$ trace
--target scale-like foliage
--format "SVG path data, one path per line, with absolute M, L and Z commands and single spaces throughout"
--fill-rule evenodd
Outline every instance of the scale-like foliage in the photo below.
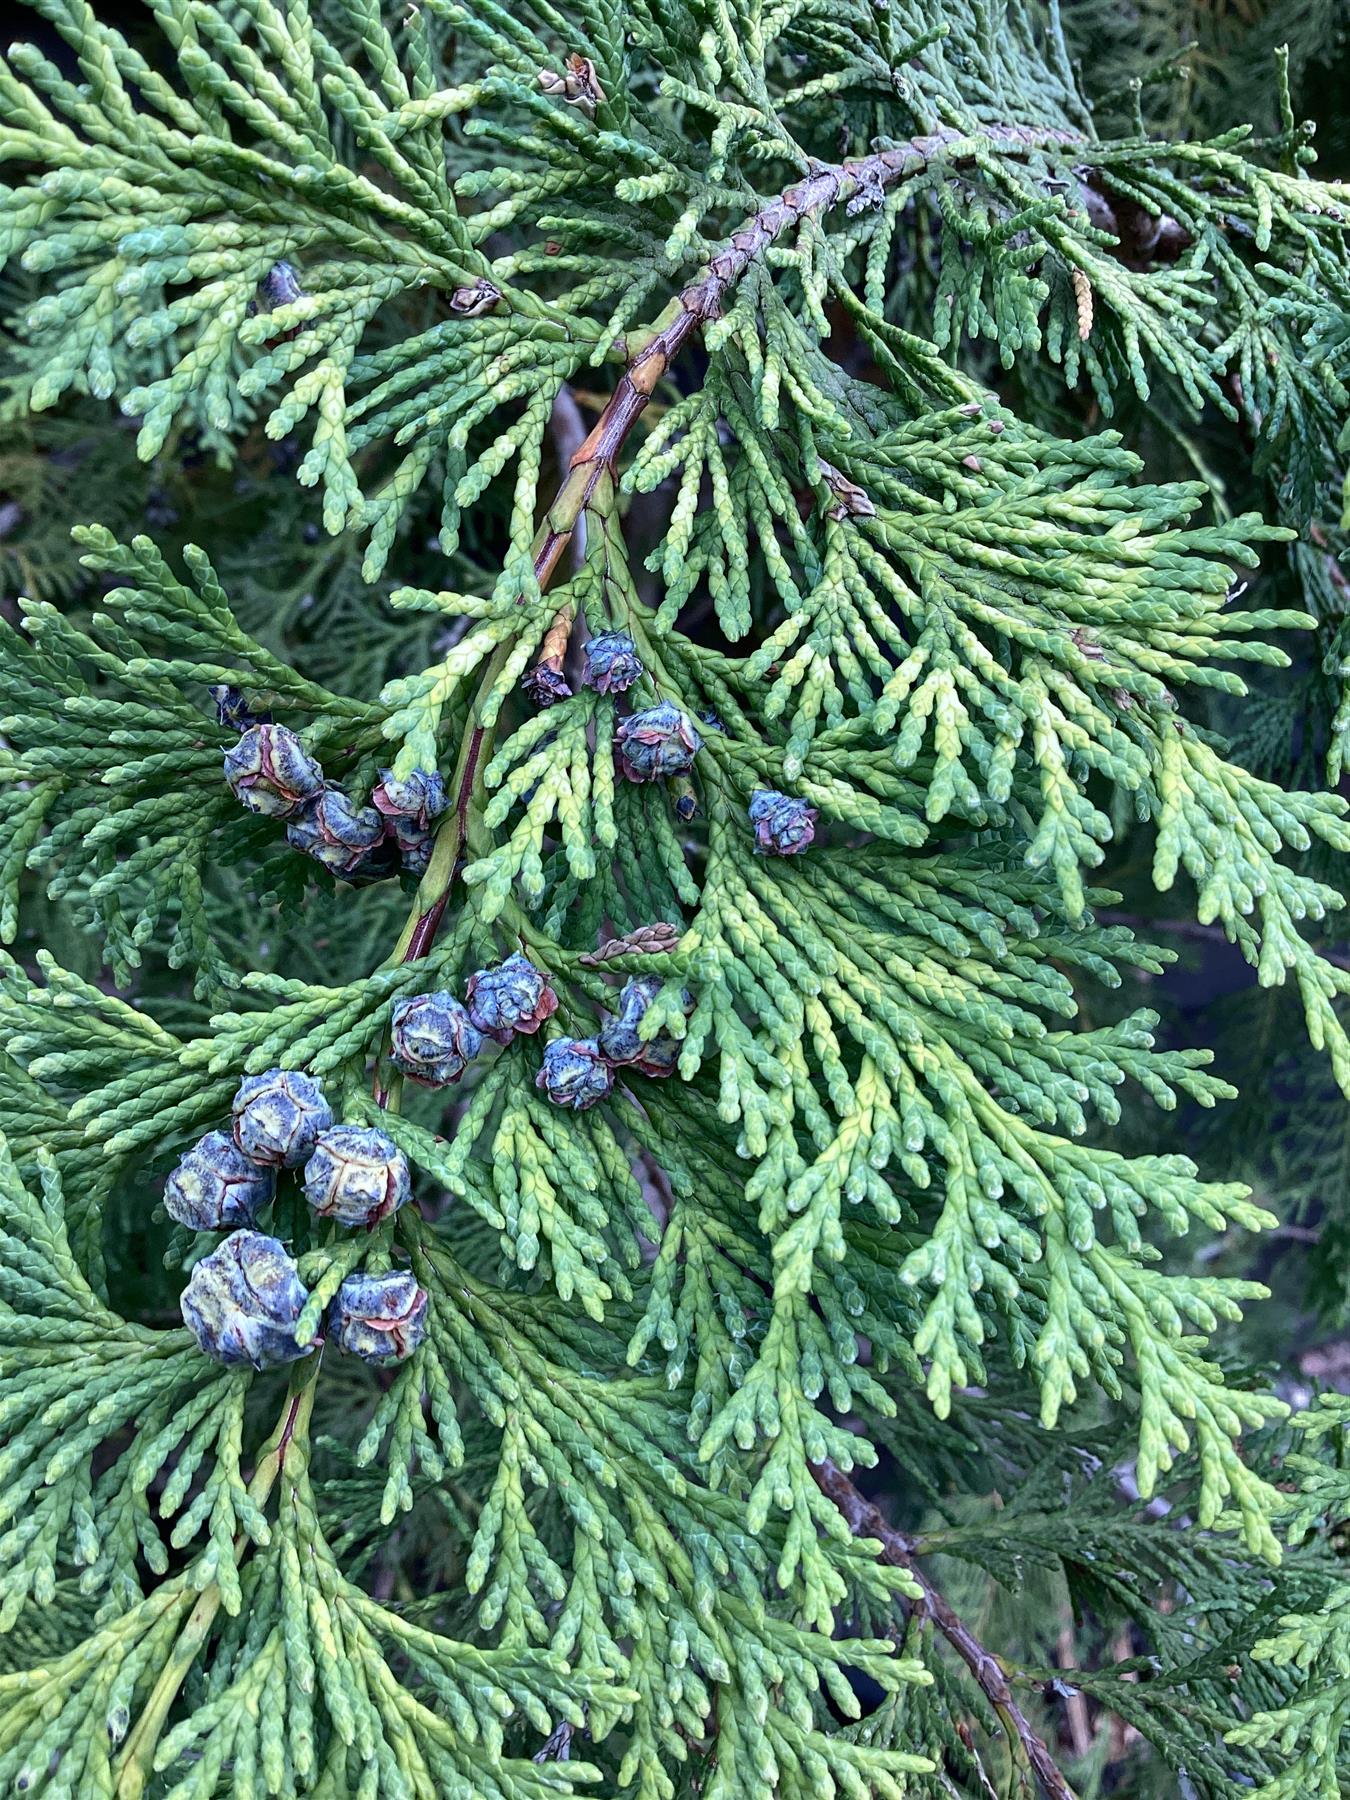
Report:
M 1292 979 L 1310 1040 L 1349 1094 L 1348 973 L 1308 928 L 1341 906 L 1347 803 L 1321 782 L 1287 788 L 1233 753 L 1201 702 L 1251 728 L 1242 667 L 1288 668 L 1298 635 L 1335 617 L 1326 539 L 1308 536 L 1336 467 L 1349 373 L 1345 188 L 1315 178 L 1285 64 L 1274 75 L 1280 126 L 1255 139 L 1104 130 L 1079 90 L 1056 11 L 1016 0 L 428 0 L 394 22 L 367 0 L 152 0 L 153 29 L 124 36 L 84 0 L 34 0 L 40 29 L 0 69 L 0 247 L 18 265 L 7 408 L 117 402 L 156 468 L 240 457 L 233 506 L 206 483 L 175 495 L 172 532 L 72 517 L 78 564 L 25 534 L 0 707 L 0 1778 L 35 1794 L 536 1797 L 595 1782 L 644 1800 L 988 1793 L 1031 1770 L 1057 1800 L 1051 1721 L 1009 1679 L 1042 1693 L 1036 1635 L 985 1653 L 933 1583 L 954 1560 L 1011 1588 L 1028 1561 L 1100 1623 L 1128 1617 L 1159 1661 L 1146 1687 L 1105 1654 L 1070 1679 L 1212 1796 L 1335 1791 L 1344 1763 L 1342 1593 L 1319 1549 L 1275 1569 L 1292 1504 L 1267 1441 L 1284 1407 L 1249 1371 L 1224 1367 L 1225 1333 L 1258 1283 L 1198 1268 L 1172 1241 L 1276 1222 L 1240 1183 L 1111 1139 L 1132 1096 L 1172 1111 L 1232 1098 L 1205 1051 L 1170 1047 L 1156 1011 L 1105 993 L 1159 976 L 1171 958 L 1102 913 L 1119 899 L 1094 876 L 1125 824 L 1267 987 Z M 286 1163 L 250 1204 L 299 1299 L 226 1367 L 239 1288 L 211 1315 L 223 1252 L 181 1190 L 176 1157 Z M 1271 516 L 1213 506 L 1208 480 L 1166 481 L 1104 420 L 1163 405 L 1249 431 Z M 407 1170 L 352 1228 L 294 1174 L 325 1104 L 382 1171 Z M 873 1514 L 850 1473 L 886 1458 L 951 1518 L 913 1536 Z M 354 1296 L 401 1271 L 411 1310 L 348 1335 Z M 1324 729 L 1334 782 L 1347 705 L 1339 637 L 1326 647 Z M 253 1077 L 284 1107 L 273 1149 L 235 1124 Z M 1241 584 L 1303 533 L 1271 604 L 1240 604 Z M 1291 1788 L 1272 1748 L 1331 1695 Z M 1306 1475 L 1295 1536 L 1338 1502 L 1320 1461 Z M 20 504 L 74 506 L 54 457 Z M 1071 1438 L 1085 1401 L 1113 1422 L 1090 1455 Z M 277 481 L 318 489 L 331 544 Z M 1009 1495 L 984 1521 L 949 1504 L 995 1486 Z M 1202 1639 L 1176 1624 L 1175 1602 L 1210 1612 Z

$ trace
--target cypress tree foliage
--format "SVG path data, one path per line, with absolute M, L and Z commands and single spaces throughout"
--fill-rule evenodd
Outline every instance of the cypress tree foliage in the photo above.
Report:
M 1346 1514 L 1344 1406 L 1298 1417 L 1226 1348 L 1256 1281 L 1199 1271 L 1171 1242 L 1274 1225 L 1248 1191 L 1125 1129 L 1136 1106 L 1210 1108 L 1233 1088 L 1107 993 L 1167 965 L 1093 875 L 1123 833 L 1147 847 L 1152 883 L 1230 939 L 1267 987 L 1287 986 L 1329 1083 L 1350 1094 L 1346 966 L 1313 933 L 1341 903 L 1345 655 L 1330 604 L 1350 345 L 1349 188 L 1319 178 L 1278 56 L 1273 120 L 1187 135 L 1127 88 L 1090 103 L 1057 11 L 1021 1 L 429 0 L 391 17 L 366 0 L 156 0 L 125 35 L 83 0 L 35 0 L 35 33 L 0 68 L 10 411 L 90 419 L 115 401 L 171 493 L 160 542 L 51 471 L 76 554 L 24 588 L 3 654 L 0 1263 L 0 1779 L 31 1795 L 418 1796 L 889 1796 L 1096 1791 L 1066 1709 L 1102 1709 L 1138 1737 L 1134 1792 L 1333 1800 L 1350 1769 L 1350 1622 L 1330 1531 Z M 1316 779 L 1284 783 L 1251 752 L 1245 663 L 1278 673 L 1315 629 L 1333 695 Z M 1074 1600 L 1083 1655 L 962 1607 L 976 1578 Z M 1250 446 L 1252 510 L 1225 506 L 1195 446 L 1216 417 Z M 1158 479 L 1139 452 L 1147 404 L 1196 460 L 1192 479 Z M 906 1516 L 874 1505 L 866 1472 L 883 1460 Z M 187 449 L 232 471 L 184 482 Z

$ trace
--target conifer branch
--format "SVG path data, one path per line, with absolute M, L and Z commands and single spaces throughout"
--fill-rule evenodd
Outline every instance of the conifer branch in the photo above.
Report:
M 1114 908 L 1107 908 L 1098 915 L 1104 922 L 1118 924 L 1139 932 L 1161 932 L 1166 935 L 1203 943 L 1232 945 L 1232 939 L 1222 927 L 1193 919 L 1148 917 Z M 1318 952 L 1322 960 L 1335 967 L 1350 970 L 1350 953 L 1324 944 Z
M 216 1581 L 202 1591 L 186 1621 L 123 1748 L 116 1788 L 116 1800 L 139 1800 L 151 1772 L 157 1747 L 179 1690 L 207 1642 L 222 1603 L 222 1590 Z M 248 1497 L 258 1509 L 264 1508 L 283 1470 L 293 1441 L 306 1439 L 315 1396 L 315 1384 L 322 1361 L 322 1352 L 306 1360 L 297 1370 L 273 1433 L 266 1443 L 248 1487 Z M 236 1556 L 244 1555 L 247 1545 L 243 1537 L 235 1544 Z
M 909 1603 L 915 1612 L 935 1625 L 963 1661 L 1001 1719 L 1050 1800 L 1075 1800 L 1074 1793 L 1059 1769 L 1052 1754 L 1019 1706 L 1002 1663 L 969 1630 L 919 1564 L 910 1541 L 887 1521 L 879 1509 L 866 1499 L 832 1459 L 808 1465 L 813 1479 L 840 1512 L 855 1537 L 873 1539 L 881 1545 L 883 1559 L 907 1572 L 921 1588 L 921 1597 Z
M 1302 934 L 1344 898 L 1345 802 L 1223 743 L 1203 689 L 1244 729 L 1267 717 L 1243 676 L 1291 668 L 1277 635 L 1340 619 L 1325 557 L 1271 550 L 1328 506 L 1350 382 L 1346 191 L 1315 179 L 1283 70 L 1273 137 L 1095 125 L 1057 11 L 1003 0 L 576 0 L 564 24 L 551 0 L 431 0 L 390 22 L 373 0 L 153 0 L 154 30 L 127 41 L 89 0 L 36 0 L 65 49 L 19 44 L 0 69 L 0 243 L 19 329 L 3 374 L 13 405 L 65 411 L 21 434 L 90 451 L 89 507 L 110 511 L 0 631 L 0 1017 L 0 1422 L 0 1787 L 189 1800 L 414 1792 L 541 1800 L 587 1783 L 650 1800 L 693 1786 L 736 1800 L 978 1789 L 996 1718 L 1024 1782 L 1069 1794 L 1014 1696 L 1030 1669 L 978 1640 L 848 1476 L 887 1448 L 957 1516 L 942 1549 L 999 1579 L 1025 1557 L 1066 1578 L 1085 1619 L 1132 1618 L 1166 1679 L 1129 1684 L 1085 1623 L 1082 1683 L 1208 1793 L 1339 1791 L 1343 1704 L 1285 1778 L 1272 1765 L 1322 1697 L 1303 1652 L 1345 1681 L 1343 1616 L 1299 1542 L 1277 1568 L 1276 1397 L 1225 1375 L 1208 1345 L 1263 1290 L 1158 1242 L 1271 1225 L 1240 1182 L 1208 1180 L 1134 1109 L 1210 1108 L 1233 1092 L 1151 1012 L 1089 998 L 1170 960 L 1109 913 L 1119 833 L 1151 832 L 1155 886 L 1188 877 L 1201 930 L 1222 930 L 1269 984 L 1288 978 L 1348 1093 L 1350 971 Z M 1120 434 L 1075 425 L 1144 396 L 1181 445 L 1204 408 L 1248 412 L 1247 513 L 1202 514 L 1211 468 L 1153 477 Z M 105 400 L 141 418 L 137 448 L 172 495 L 155 540 L 118 534 L 144 497 Z M 1349 707 L 1340 629 L 1323 652 L 1332 775 Z M 258 1381 L 299 1357 L 308 1361 L 261 1447 Z M 1293 1534 L 1340 1494 L 1316 1442 Z M 1126 1459 L 1169 1514 L 1134 1517 L 1108 1474 Z M 301 444 L 296 483 L 258 477 L 267 440 Z M 906 1639 L 836 1635 L 840 1617 L 888 1624 L 911 1602 Z M 1225 1631 L 1267 1671 L 1216 1676 Z M 27 504 L 57 518 L 84 500 L 66 481 Z M 181 469 L 188 442 L 232 470 Z M 854 1670 L 884 1697 L 861 1719 Z
M 536 551 L 535 566 L 542 587 L 547 582 L 603 474 L 616 475 L 620 452 L 658 385 L 693 334 L 720 316 L 736 284 L 782 235 L 860 195 L 871 205 L 892 185 L 920 174 L 941 157 L 957 169 L 980 153 L 981 141 L 1015 152 L 1083 142 L 1076 132 L 999 126 L 973 136 L 948 127 L 854 161 L 816 167 L 739 226 L 696 279 L 686 286 L 629 349 L 628 361 L 599 420 L 571 459 L 568 477 L 550 509 L 547 533 Z
M 595 426 L 571 455 L 566 476 L 546 514 L 532 548 L 533 577 L 539 592 L 547 590 L 585 513 L 598 505 L 604 513 L 612 506 L 619 456 L 632 430 L 677 356 L 697 330 L 719 317 L 736 283 L 782 234 L 860 194 L 870 202 L 895 183 L 917 175 L 942 156 L 958 168 L 977 153 L 980 141 L 954 129 L 943 129 L 855 161 L 816 168 L 748 219 L 710 260 L 705 271 L 679 293 L 629 351 L 627 363 Z M 483 753 L 487 729 L 471 717 L 452 783 L 454 804 L 438 835 L 432 863 L 421 885 L 416 907 L 390 960 L 416 961 L 430 950 L 443 917 L 466 832 L 468 810 Z M 1012 152 L 1082 142 L 1077 133 L 1006 126 L 986 128 L 981 137 Z M 485 667 L 474 714 L 496 684 L 507 654 L 503 645 Z
M 469 813 L 481 771 L 490 728 L 480 721 L 481 707 L 496 683 L 509 654 L 510 644 L 504 642 L 487 662 L 454 769 L 450 789 L 453 799 L 447 816 L 437 833 L 431 859 L 417 892 L 411 914 L 388 961 L 392 964 L 414 962 L 426 957 L 433 945 L 448 903 L 460 856 L 467 839 Z

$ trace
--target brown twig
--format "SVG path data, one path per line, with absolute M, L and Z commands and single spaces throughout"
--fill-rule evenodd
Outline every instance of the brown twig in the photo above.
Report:
M 1086 1757 L 1092 1748 L 1093 1735 L 1087 1699 L 1080 1689 L 1070 1688 L 1064 1703 L 1068 1732 L 1076 1757 Z M 1056 1645 L 1056 1661 L 1062 1669 L 1071 1672 L 1077 1667 L 1077 1660 L 1072 1613 L 1066 1609 L 1064 1620 Z
M 639 926 L 625 935 L 605 940 L 596 950 L 579 955 L 578 962 L 584 966 L 591 967 L 620 956 L 666 953 L 674 949 L 682 934 L 680 928 L 665 921 L 657 921 L 651 924 Z
M 958 165 L 976 156 L 983 142 L 1026 151 L 1082 144 L 1077 133 L 993 125 L 974 135 L 945 128 L 855 161 L 819 166 L 748 219 L 691 283 L 670 302 L 648 331 L 631 340 L 629 359 L 595 426 L 571 455 L 566 476 L 532 546 L 534 575 L 541 592 L 546 589 L 591 507 L 606 511 L 613 501 L 613 482 L 621 449 L 674 359 L 699 328 L 719 316 L 725 299 L 742 275 L 782 234 L 808 217 L 856 199 L 869 205 L 896 182 L 919 174 L 941 155 Z M 442 920 L 463 839 L 486 728 L 473 722 L 462 748 L 456 802 L 444 823 L 417 898 L 417 910 L 390 960 L 409 961 L 427 954 Z M 489 664 L 487 688 L 501 667 L 495 659 Z
M 450 862 L 450 876 L 465 838 L 468 810 L 477 776 L 485 733 L 484 727 L 475 726 L 469 736 L 461 762 L 452 812 L 453 846 Z M 400 960 L 404 962 L 418 960 L 428 952 L 441 922 L 449 896 L 450 884 L 448 879 L 443 889 L 418 916 Z
M 649 330 L 637 338 L 625 368 L 596 425 L 572 455 L 568 475 L 536 541 L 535 570 L 541 586 L 546 585 L 603 476 L 614 474 L 619 452 L 671 363 L 698 328 L 719 316 L 726 296 L 752 263 L 792 226 L 859 196 L 868 202 L 895 182 L 920 173 L 941 154 L 961 163 L 966 144 L 973 158 L 980 140 L 948 128 L 854 161 L 820 167 L 775 198 L 743 224 L 694 280 L 671 301 Z M 990 127 L 979 136 L 1008 148 L 1034 149 L 1082 142 L 1075 133 L 1014 127 Z
M 559 468 L 570 468 L 574 456 L 587 437 L 587 429 L 580 405 L 570 386 L 564 383 L 556 395 L 550 420 L 550 429 Z M 585 542 L 584 530 L 578 532 L 573 548 L 572 560 L 574 568 L 579 567 L 584 553 Z
M 1019 1706 L 1001 1662 L 979 1642 L 917 1563 L 911 1541 L 888 1522 L 876 1506 L 866 1499 L 831 1459 L 808 1467 L 822 1493 L 837 1507 L 854 1535 L 879 1541 L 883 1560 L 907 1571 L 923 1592 L 914 1605 L 921 1615 L 931 1620 L 964 1662 L 1016 1742 L 1050 1800 L 1077 1800 L 1051 1753 Z

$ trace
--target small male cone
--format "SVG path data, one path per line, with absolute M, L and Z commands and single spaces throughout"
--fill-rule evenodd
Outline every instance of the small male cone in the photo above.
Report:
M 271 266 L 256 286 L 254 297 L 246 309 L 251 318 L 259 313 L 267 314 L 306 297 L 306 291 L 301 284 L 298 273 L 293 264 L 286 260 L 279 260 Z M 293 340 L 303 328 L 298 324 L 279 335 L 263 339 L 265 346 L 273 349 L 280 343 Z

